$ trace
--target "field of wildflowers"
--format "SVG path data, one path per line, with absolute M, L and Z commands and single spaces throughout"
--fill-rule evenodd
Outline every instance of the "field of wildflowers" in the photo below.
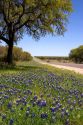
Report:
M 32 65 L 33 64 L 29 65 L 23 65 L 19 66 L 19 64 L 15 69 L 11 70 L 7 69 L 7 70 L 0 71 L 0 125 L 82 125 L 83 123 L 83 80 L 82 76 L 78 77 L 70 73 L 64 71 L 59 70 L 57 74 L 56 70 L 55 72 L 50 69 L 46 67 L 40 66 L 37 64 Z

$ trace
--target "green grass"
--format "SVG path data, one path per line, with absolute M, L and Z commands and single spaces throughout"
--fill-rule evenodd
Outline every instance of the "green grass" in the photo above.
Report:
M 42 65 L 33 61 L 31 62 L 18 62 L 16 66 L 14 68 L 10 67 L 5 67 L 2 69 L 0 69 L 0 125 L 82 125 L 83 123 L 83 75 L 77 74 L 73 72 L 67 70 L 63 70 L 49 66 L 45 65 Z M 44 104 L 41 104 L 43 100 Z

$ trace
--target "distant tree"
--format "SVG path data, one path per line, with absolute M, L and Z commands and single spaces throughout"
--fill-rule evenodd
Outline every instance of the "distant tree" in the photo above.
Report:
M 13 57 L 15 61 L 19 61 L 17 60 L 24 61 L 28 61 L 32 60 L 32 58 L 31 54 L 22 50 L 23 49 L 15 46 L 13 48 Z M 7 46 L 0 46 L 0 60 L 1 62 L 6 61 L 6 57 L 8 48 Z
M 0 61 L 3 61 L 6 56 L 6 47 L 2 46 L 0 46 Z
M 14 46 L 13 49 L 13 57 L 15 61 L 21 60 L 22 56 L 21 58 L 23 52 L 22 48 L 19 48 Z
M 7 60 L 8 64 L 11 64 L 13 60 L 12 56 L 13 46 L 18 40 L 22 38 L 24 33 L 26 33 L 36 39 L 40 38 L 41 36 L 45 36 L 47 33 L 56 34 L 62 35 L 64 33 L 65 29 L 65 25 L 67 21 L 68 17 L 68 16 L 72 11 L 72 5 L 71 0 L 0 0 L 0 40 L 5 41 L 8 46 L 9 47 L 7 56 Z
M 71 50 L 69 55 L 70 59 L 77 63 L 83 63 L 83 45 L 82 45 L 77 48 Z
M 28 61 L 32 60 L 32 57 L 30 53 L 24 51 L 21 56 L 21 60 L 24 61 Z

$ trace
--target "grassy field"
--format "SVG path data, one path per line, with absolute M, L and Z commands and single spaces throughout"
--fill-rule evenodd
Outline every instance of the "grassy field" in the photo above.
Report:
M 45 65 L 39 65 L 41 64 L 35 62 L 31 62 L 27 63 L 28 62 L 24 62 L 20 63 L 20 61 L 13 69 L 9 67 L 10 68 L 5 67 L 7 68 L 0 69 L 0 125 L 83 125 L 83 79 L 83 75 L 76 74 L 72 72 L 66 70 L 62 70 L 52 67 Z

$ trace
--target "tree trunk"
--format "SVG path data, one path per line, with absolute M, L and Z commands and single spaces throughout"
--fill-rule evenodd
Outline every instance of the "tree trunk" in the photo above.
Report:
M 13 27 L 11 21 L 8 25 L 9 37 L 8 49 L 7 58 L 7 62 L 8 64 L 12 64 L 13 62 L 13 48 L 14 36 Z
M 11 44 L 8 44 L 8 48 L 7 57 L 7 62 L 8 64 L 12 64 L 13 62 L 13 41 L 10 41 Z

